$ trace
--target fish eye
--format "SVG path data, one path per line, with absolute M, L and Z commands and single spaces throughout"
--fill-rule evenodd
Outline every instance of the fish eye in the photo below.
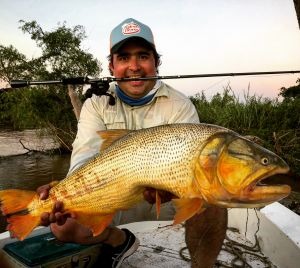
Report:
M 261 160 L 261 164 L 264 165 L 268 165 L 269 163 L 269 159 L 266 157 L 262 157 Z

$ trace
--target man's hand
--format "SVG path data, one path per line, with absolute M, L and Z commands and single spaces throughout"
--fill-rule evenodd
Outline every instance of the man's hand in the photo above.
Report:
M 46 212 L 42 213 L 40 223 L 43 226 L 48 226 L 52 223 L 56 223 L 57 225 L 61 225 L 65 224 L 66 220 L 71 217 L 73 216 L 68 213 L 64 213 L 63 202 L 59 201 L 58 201 L 56 202 L 55 202 L 52 210 L 50 213 Z M 51 183 L 39 187 L 37 190 L 38 195 L 39 195 L 41 200 L 44 200 L 48 198 L 50 189 L 57 183 Z
M 158 193 L 161 199 L 161 203 L 169 202 L 170 201 L 175 198 L 177 198 L 176 196 L 169 192 L 161 190 L 157 190 L 153 188 L 149 187 L 147 187 L 143 193 L 144 197 L 144 198 L 148 203 L 153 204 L 156 202 L 156 191 L 158 191 Z
M 74 219 L 74 215 L 64 212 L 63 202 L 57 201 L 54 205 L 52 211 L 49 213 L 45 212 L 41 215 L 40 224 L 44 226 L 50 226 L 52 232 L 57 239 L 64 242 L 73 242 L 85 244 L 85 243 L 89 243 L 90 240 L 93 241 L 93 235 L 90 229 L 80 224 Z M 38 195 L 39 195 L 41 200 L 46 200 L 49 196 L 49 190 L 57 183 L 51 183 L 46 185 L 40 186 L 37 190 Z

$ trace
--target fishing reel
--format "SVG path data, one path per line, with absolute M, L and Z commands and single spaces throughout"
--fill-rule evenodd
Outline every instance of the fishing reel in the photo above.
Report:
M 90 88 L 87 89 L 84 95 L 85 99 L 90 98 L 91 98 L 93 94 L 100 96 L 104 95 L 109 96 L 109 105 L 115 105 L 115 99 L 111 94 L 107 92 L 109 88 L 109 81 L 105 80 L 100 80 L 90 84 Z
M 114 79 L 110 77 L 106 77 L 98 79 L 91 79 L 87 77 L 73 77 L 71 78 L 63 78 L 62 80 L 54 81 L 38 81 L 16 80 L 12 80 L 10 83 L 12 89 L 24 87 L 34 85 L 47 85 L 52 84 L 75 85 L 81 85 L 88 84 L 91 86 L 87 90 L 84 95 L 85 99 L 92 97 L 93 94 L 100 96 L 104 95 L 109 96 L 109 104 L 111 105 L 115 105 L 115 99 L 111 94 L 107 92 L 109 88 L 109 83 L 113 81 L 114 81 Z

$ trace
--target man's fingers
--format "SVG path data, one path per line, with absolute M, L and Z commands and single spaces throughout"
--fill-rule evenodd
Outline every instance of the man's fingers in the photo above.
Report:
M 156 200 L 155 189 L 151 188 L 146 188 L 144 192 L 143 193 L 144 198 L 148 203 L 153 204 L 154 204 Z
M 41 191 L 39 195 L 41 200 L 44 200 L 48 198 L 48 193 L 49 192 L 43 191 L 42 192 Z
M 43 214 L 42 212 L 41 219 L 41 225 L 44 226 L 48 226 L 50 224 L 49 217 L 49 213 L 45 212 Z
M 158 191 L 158 193 L 161 198 L 161 202 L 163 203 L 168 202 L 175 198 L 177 198 L 176 196 L 169 192 L 161 190 L 157 190 L 153 188 L 148 187 L 143 191 L 144 198 L 148 203 L 153 204 L 156 202 L 156 191 Z
M 51 212 L 53 213 L 49 213 L 49 222 L 51 223 L 55 223 L 56 221 L 56 217 L 55 213 Z
M 49 224 L 59 222 L 60 224 L 64 224 L 65 220 L 65 218 L 70 217 L 70 216 L 63 217 L 62 215 L 64 214 L 63 206 L 63 202 L 59 201 L 58 201 L 54 203 L 52 211 L 49 213 L 45 212 L 41 214 L 40 220 L 40 224 L 43 226 L 48 226 Z
M 59 201 L 55 202 L 54 206 L 53 211 L 58 212 L 63 212 L 63 202 Z
M 56 224 L 59 225 L 63 225 L 66 221 L 68 217 L 67 215 L 60 212 L 56 212 L 58 213 L 55 213 L 56 220 Z
M 70 213 L 63 213 L 57 212 L 59 213 L 55 213 L 56 221 L 57 225 L 64 225 L 66 222 L 68 218 L 75 218 L 75 216 Z
M 172 199 L 177 198 L 176 196 L 171 193 L 166 191 L 158 190 L 158 193 L 161 198 L 161 201 L 162 203 L 171 201 Z
M 37 188 L 37 192 L 40 197 L 41 200 L 43 200 L 47 199 L 49 194 L 49 189 L 50 191 L 51 187 L 48 183 L 47 185 L 44 185 Z

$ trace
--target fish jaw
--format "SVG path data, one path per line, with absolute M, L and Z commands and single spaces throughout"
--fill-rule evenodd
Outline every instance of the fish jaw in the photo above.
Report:
M 261 207 L 269 204 L 273 202 L 278 201 L 288 196 L 291 191 L 291 187 L 287 185 L 262 185 L 261 182 L 271 176 L 278 174 L 284 174 L 289 171 L 289 167 L 287 165 L 282 167 L 277 167 L 272 170 L 266 174 L 264 176 L 253 181 L 250 185 L 243 189 L 239 198 L 239 202 L 245 205 L 245 207 Z
M 259 208 L 280 200 L 288 196 L 291 191 L 291 187 L 287 185 L 260 185 L 261 181 L 275 174 L 283 174 L 288 172 L 289 168 L 281 169 L 277 168 L 279 169 L 275 169 L 264 177 L 259 179 L 258 179 L 244 189 L 238 194 L 234 195 L 227 193 L 227 197 L 222 200 L 216 200 L 215 204 L 223 207 L 232 208 L 237 208 L 235 207 L 244 208 Z
M 291 188 L 286 185 L 259 185 L 261 181 L 273 175 L 287 173 L 289 169 L 288 165 L 279 156 L 256 144 L 233 133 L 217 133 L 204 147 L 199 157 L 199 161 L 196 165 L 196 173 L 198 173 L 198 184 L 205 199 L 208 203 L 223 207 L 246 207 L 248 208 L 261 207 L 281 199 L 289 195 Z

